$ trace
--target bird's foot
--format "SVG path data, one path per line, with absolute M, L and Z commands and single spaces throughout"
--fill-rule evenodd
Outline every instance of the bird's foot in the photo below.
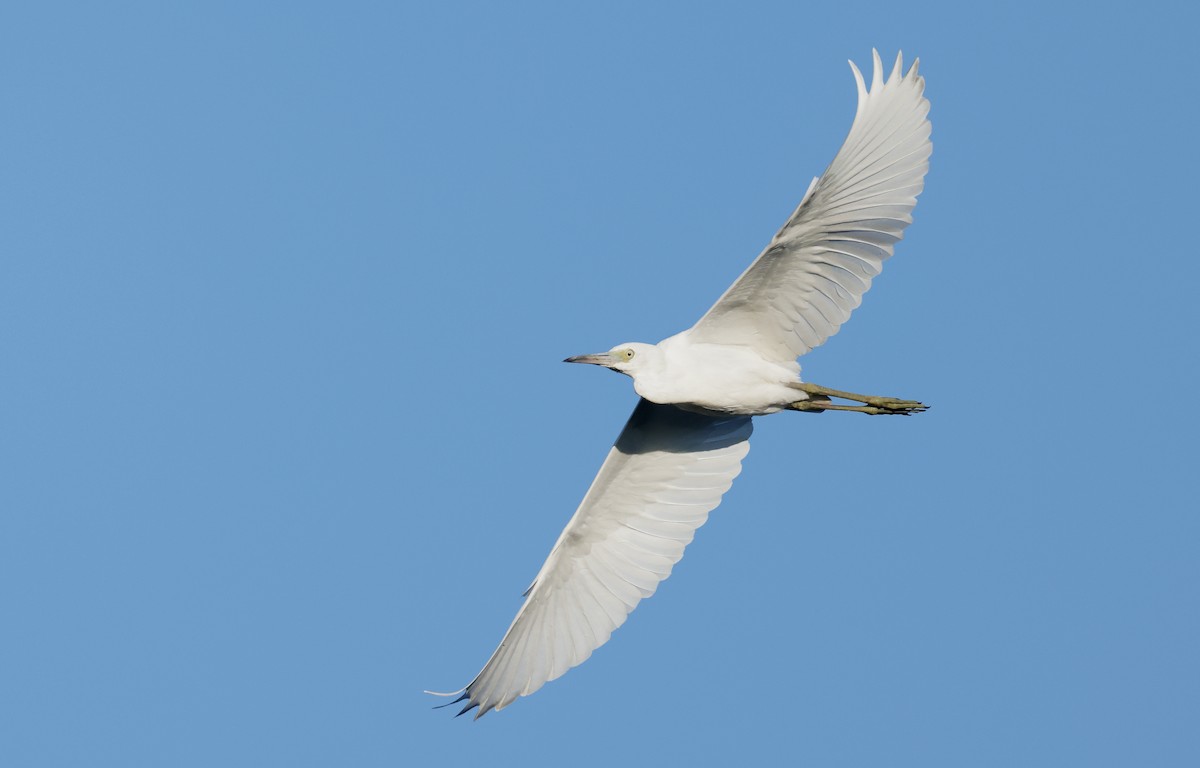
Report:
M 861 411 L 874 415 L 910 415 L 928 410 L 928 406 L 918 401 L 906 400 L 888 397 L 871 397 L 862 408 L 874 410 L 865 410 Z
M 835 410 L 865 413 L 869 415 L 909 415 L 926 411 L 929 407 L 920 402 L 889 397 L 861 395 L 832 389 L 809 383 L 796 383 L 794 387 L 808 394 L 810 398 L 790 404 L 788 409 L 807 412 L 822 412 L 828 410 Z M 830 402 L 832 397 L 858 402 L 863 405 L 843 405 Z

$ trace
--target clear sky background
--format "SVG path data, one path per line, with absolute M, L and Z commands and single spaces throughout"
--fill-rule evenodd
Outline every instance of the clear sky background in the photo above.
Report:
M 46 3 L 8 4 L 0 14 L 0 757 L 5 766 L 408 766 L 425 765 L 1200 766 L 1200 506 L 1196 500 L 1198 403 L 1196 13 L 1185 4 L 965 3 L 329 3 Z M 833 387 L 922 399 L 934 410 L 910 419 L 788 413 L 760 420 L 744 472 L 670 578 L 589 661 L 533 696 L 473 724 L 420 692 L 465 685 L 492 651 L 635 401 L 628 379 L 560 360 L 630 340 L 656 341 L 689 326 L 748 264 L 834 155 L 854 116 L 855 90 L 846 59 L 869 65 L 870 49 L 921 57 L 934 126 L 932 168 L 906 239 L 844 331 L 803 361 L 807 378 Z

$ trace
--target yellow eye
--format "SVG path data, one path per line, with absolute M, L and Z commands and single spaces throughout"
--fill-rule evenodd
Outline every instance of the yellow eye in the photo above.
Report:
M 629 360 L 633 359 L 635 352 L 631 349 L 626 348 L 621 351 L 620 355 L 624 361 L 628 362 Z

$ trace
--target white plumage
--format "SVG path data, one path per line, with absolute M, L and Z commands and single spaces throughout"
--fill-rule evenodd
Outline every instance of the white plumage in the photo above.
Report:
M 527 593 L 527 599 L 492 658 L 468 688 L 472 702 L 480 706 L 480 716 L 493 706 L 498 710 L 521 695 L 527 695 L 589 657 L 619 627 L 641 599 L 651 596 L 683 554 L 685 547 L 740 471 L 752 428 L 749 417 L 714 418 L 643 400 L 639 403 L 573 518 L 568 524 Z
M 872 85 L 869 92 L 857 67 L 851 62 L 858 89 L 857 113 L 845 143 L 823 175 L 813 181 L 799 206 L 764 251 L 691 330 L 693 340 L 727 344 L 749 344 L 766 359 L 791 362 L 833 336 L 859 303 L 911 219 L 911 213 L 922 190 L 932 146 L 930 142 L 929 102 L 923 96 L 924 81 L 915 62 L 907 75 L 901 76 L 902 60 L 898 55 L 890 77 L 884 82 L 880 58 L 875 51 Z
M 925 410 L 918 402 L 854 395 L 800 382 L 797 358 L 831 337 L 857 306 L 910 221 L 931 154 L 929 108 L 916 64 L 904 75 L 900 55 L 886 80 L 876 52 L 870 89 L 851 62 L 858 89 L 858 108 L 846 141 L 825 173 L 813 181 L 798 207 L 762 253 L 693 328 L 654 345 L 633 343 L 567 361 L 599 364 L 630 375 L 641 399 L 580 505 L 526 593 L 526 599 L 502 641 L 479 674 L 455 701 L 467 701 L 460 714 L 478 707 L 477 718 L 533 692 L 589 657 L 624 621 L 640 600 L 653 594 L 740 471 L 752 429 L 750 417 L 788 409 L 815 411 L 833 409 L 905 414 Z M 864 406 L 832 405 L 829 395 L 859 400 Z

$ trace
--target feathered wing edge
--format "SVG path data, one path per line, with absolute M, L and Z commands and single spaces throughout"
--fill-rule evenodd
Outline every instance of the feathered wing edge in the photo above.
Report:
M 441 707 L 466 701 L 458 716 L 477 708 L 476 719 L 493 709 L 499 710 L 587 659 L 620 625 L 641 600 L 651 595 L 683 554 L 684 549 L 740 471 L 752 428 L 750 418 L 703 415 L 642 400 L 634 411 L 577 511 L 568 523 L 526 594 L 526 599 L 491 658 L 471 683 L 457 692 L 432 694 L 458 697 Z
M 735 344 L 752 331 L 763 353 L 786 361 L 803 354 L 833 336 L 857 306 L 908 224 L 928 166 L 930 128 L 923 79 L 919 74 L 919 58 L 905 74 L 902 54 L 898 55 L 889 77 L 885 78 L 879 53 L 873 49 L 872 81 L 869 90 L 860 70 L 850 61 L 858 96 L 855 118 L 842 146 L 823 174 L 813 179 L 797 207 L 765 249 L 690 330 L 696 340 Z

